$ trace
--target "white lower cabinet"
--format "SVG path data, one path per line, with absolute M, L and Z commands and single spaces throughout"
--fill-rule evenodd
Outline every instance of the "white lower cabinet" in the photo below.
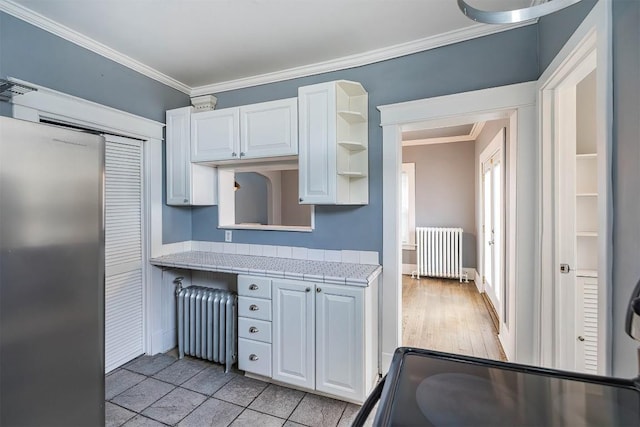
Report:
M 272 283 L 273 297 L 273 335 L 272 372 L 274 380 L 308 389 L 314 390 L 361 403 L 373 384 L 377 370 L 377 342 L 372 329 L 366 327 L 366 323 L 376 324 L 374 308 L 375 301 L 371 287 L 364 288 L 342 285 L 331 285 L 284 279 L 274 279 Z
M 271 303 L 271 279 L 240 275 L 238 275 L 238 368 L 247 372 L 271 378 L 272 360 L 272 327 L 271 316 L 272 312 Z
M 364 300 L 364 290 L 354 287 L 330 285 L 318 285 L 316 289 L 316 344 L 315 348 L 316 358 L 316 390 L 351 399 L 360 399 L 364 392 Z
M 314 340 L 315 336 L 314 321 L 314 306 L 315 298 L 314 285 L 292 281 L 273 280 L 273 343 L 273 379 L 306 388 L 313 389 L 315 385 L 315 361 Z

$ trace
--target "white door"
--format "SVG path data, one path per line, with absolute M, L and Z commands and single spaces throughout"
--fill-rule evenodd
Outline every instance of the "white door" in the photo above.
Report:
M 362 364 L 364 360 L 364 290 L 355 287 L 318 284 L 316 290 L 316 390 L 355 400 L 362 400 L 364 391 L 364 368 Z
M 137 140 L 106 135 L 105 161 L 105 357 L 105 370 L 108 372 L 144 353 L 143 338 L 143 252 L 142 215 L 143 211 L 142 172 L 142 142 Z
M 293 156 L 298 154 L 298 102 L 297 98 L 279 100 L 240 107 L 241 140 L 240 158 L 260 158 L 278 156 Z
M 314 342 L 315 338 L 314 315 L 314 284 L 284 280 L 273 280 L 272 285 L 273 311 L 272 325 L 273 331 L 273 367 L 272 371 L 273 379 L 312 390 L 315 384 L 315 357 Z
M 236 159 L 240 158 L 239 133 L 239 108 L 229 108 L 220 110 L 195 113 L 191 115 L 191 161 L 199 162 Z
M 482 235 L 482 270 L 484 285 L 484 289 L 493 305 L 500 319 L 506 318 L 504 311 L 505 291 L 503 276 L 504 266 L 502 261 L 504 256 L 504 235 L 503 228 L 504 220 L 503 185 L 504 169 L 502 159 L 502 150 L 504 139 L 504 130 L 500 130 L 481 157 L 482 165 L 481 195 Z M 484 160 L 484 155 L 488 150 L 488 154 Z

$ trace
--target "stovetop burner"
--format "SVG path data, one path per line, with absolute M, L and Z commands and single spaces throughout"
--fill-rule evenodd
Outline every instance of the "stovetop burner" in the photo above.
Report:
M 637 427 L 640 423 L 640 391 L 633 381 L 571 373 L 422 350 L 405 348 L 397 350 L 385 384 L 376 419 L 378 425 L 409 426 L 594 426 L 608 425 Z

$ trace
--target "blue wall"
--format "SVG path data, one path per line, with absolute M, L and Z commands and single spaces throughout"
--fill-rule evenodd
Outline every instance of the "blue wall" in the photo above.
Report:
M 316 206 L 316 227 L 313 233 L 265 231 L 233 230 L 233 242 L 301 246 L 312 248 L 367 250 L 382 251 L 382 133 L 377 106 L 394 103 L 534 80 L 538 77 L 537 54 L 537 27 L 533 25 L 515 30 L 361 67 L 254 87 L 214 94 L 218 97 L 217 109 L 296 96 L 298 86 L 339 79 L 360 81 L 369 93 L 369 139 L 370 201 L 367 206 L 348 207 L 334 206 Z M 192 212 L 192 240 L 224 241 L 224 232 L 217 229 L 217 207 L 193 207 Z M 168 241 L 166 233 L 163 238 Z
M 567 8 L 547 16 L 540 18 L 538 24 L 539 52 L 539 69 L 541 74 L 548 66 L 573 33 L 591 10 L 598 0 L 583 0 L 578 3 Z
M 147 118 L 165 123 L 165 110 L 188 105 L 190 101 L 187 95 L 136 72 L 115 62 L 29 24 L 10 15 L 0 12 L 0 78 L 14 77 Z M 166 240 L 178 241 L 191 239 L 191 215 L 189 210 L 172 208 L 165 205 L 163 212 L 163 225 Z M 0 115 L 11 116 L 11 105 L 0 101 Z M 163 203 L 166 196 L 163 191 Z
M 628 303 L 634 286 L 640 279 L 640 94 L 640 0 L 613 0 L 613 107 L 614 111 L 613 128 L 613 279 L 613 375 L 630 378 L 639 375 L 636 354 L 638 343 L 624 333 L 625 317 Z

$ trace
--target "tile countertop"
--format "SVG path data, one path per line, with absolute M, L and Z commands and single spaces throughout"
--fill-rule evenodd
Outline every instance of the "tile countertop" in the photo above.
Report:
M 245 255 L 240 255 L 199 251 L 191 251 L 171 254 L 150 259 L 151 265 L 197 270 L 232 273 L 313 281 L 334 284 L 341 284 L 355 286 L 367 286 L 376 279 L 383 269 L 380 265 L 373 265 L 318 261 Z

